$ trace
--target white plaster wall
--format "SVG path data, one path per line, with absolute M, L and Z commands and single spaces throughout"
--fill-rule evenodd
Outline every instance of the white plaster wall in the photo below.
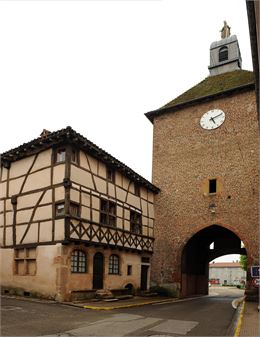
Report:
M 38 246 L 36 252 L 37 263 L 36 270 L 36 275 L 32 276 L 26 275 L 14 275 L 13 269 L 14 267 L 14 249 L 1 249 L 1 259 L 0 278 L 2 287 L 13 288 L 22 288 L 24 291 L 40 293 L 45 297 L 55 297 L 57 290 L 56 288 L 57 270 L 58 265 L 55 263 L 55 259 L 59 254 L 59 245 L 52 245 L 48 246 Z

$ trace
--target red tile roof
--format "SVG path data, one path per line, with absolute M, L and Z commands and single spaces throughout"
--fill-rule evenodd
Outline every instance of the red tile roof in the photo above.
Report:
M 210 267 L 219 268 L 234 267 L 240 267 L 241 269 L 241 266 L 239 262 L 216 262 L 214 263 L 210 263 L 209 267 L 210 265 Z

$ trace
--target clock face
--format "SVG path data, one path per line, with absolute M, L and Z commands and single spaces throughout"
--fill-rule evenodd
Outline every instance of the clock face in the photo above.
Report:
M 222 125 L 225 120 L 225 112 L 219 109 L 213 109 L 203 114 L 200 120 L 200 124 L 203 129 L 211 130 L 214 129 L 218 128 L 221 124 Z

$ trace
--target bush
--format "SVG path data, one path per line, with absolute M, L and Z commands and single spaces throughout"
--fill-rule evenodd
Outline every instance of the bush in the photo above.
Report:
M 166 287 L 158 286 L 154 286 L 150 288 L 150 291 L 153 292 L 157 293 L 158 295 L 170 297 L 177 297 L 177 293 L 176 290 L 167 288 Z

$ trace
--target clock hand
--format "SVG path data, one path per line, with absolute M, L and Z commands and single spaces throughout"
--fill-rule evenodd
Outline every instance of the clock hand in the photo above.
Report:
M 213 117 L 211 118 L 214 119 L 218 117 L 224 115 L 221 113 Z
M 214 124 L 216 124 L 214 120 L 214 117 L 211 117 L 210 120 L 212 120 Z

